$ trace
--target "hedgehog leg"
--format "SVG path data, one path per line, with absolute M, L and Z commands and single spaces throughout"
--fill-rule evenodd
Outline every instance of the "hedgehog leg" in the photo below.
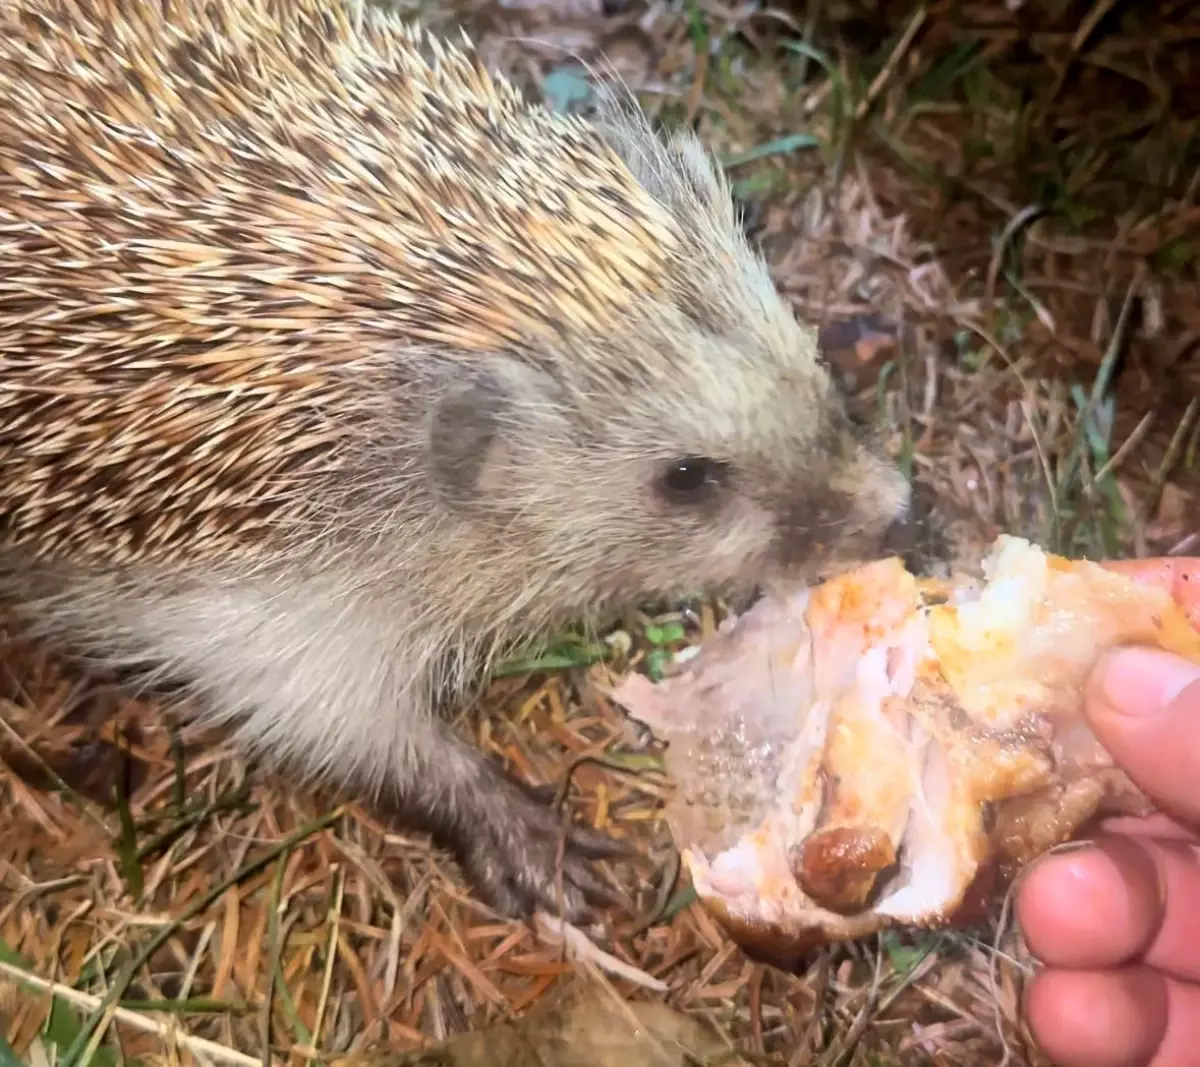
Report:
M 478 895 L 503 913 L 526 916 L 539 909 L 557 915 L 560 883 L 566 917 L 579 919 L 589 907 L 614 898 L 589 861 L 628 851 L 605 836 L 563 826 L 558 815 L 433 713 L 429 657 L 414 636 L 425 631 L 392 602 L 349 595 L 337 577 L 257 583 L 190 578 L 186 583 L 99 577 L 70 584 L 34 567 L 5 572 L 0 557 L 0 590 L 15 593 L 49 632 L 60 632 L 114 665 L 145 662 L 164 665 L 160 677 L 183 679 L 192 698 L 186 711 L 214 724 L 231 724 L 240 743 L 282 771 L 357 796 L 375 797 L 381 814 L 429 832 L 456 855 Z
M 594 906 L 628 903 L 599 878 L 590 861 L 630 854 L 629 847 L 603 834 L 567 824 L 554 808 L 538 799 L 536 791 L 512 779 L 498 764 L 455 736 L 443 723 L 426 719 L 420 738 L 410 735 L 403 775 L 396 775 L 378 796 L 381 809 L 399 821 L 424 829 L 455 855 L 477 894 L 497 911 L 524 918 L 539 910 L 579 922 Z

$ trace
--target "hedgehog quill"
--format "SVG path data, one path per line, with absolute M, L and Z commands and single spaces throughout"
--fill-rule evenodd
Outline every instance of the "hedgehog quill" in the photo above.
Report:
M 486 70 L 466 42 L 449 44 L 353 0 L 17 0 L 0 8 L 0 532 L 0 594 L 26 625 L 87 655 L 187 685 L 192 709 L 291 773 L 364 794 L 453 850 L 479 896 L 511 915 L 555 908 L 558 818 L 499 767 L 453 734 L 438 711 L 469 692 L 511 643 L 648 598 L 698 590 L 735 591 L 812 578 L 871 556 L 908 508 L 907 484 L 850 418 L 817 352 L 815 331 L 797 322 L 739 229 L 728 190 L 694 136 L 658 136 L 626 94 L 607 91 L 590 119 L 553 115 Z M 606 837 L 575 829 L 563 860 L 566 912 L 576 917 L 603 893 L 588 860 L 613 851 Z

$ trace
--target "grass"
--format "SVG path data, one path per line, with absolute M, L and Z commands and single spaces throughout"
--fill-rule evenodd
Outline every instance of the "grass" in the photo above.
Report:
M 349 1055 L 389 1063 L 381 1050 L 420 1050 L 452 1035 L 526 1017 L 582 976 L 628 1003 L 664 1002 L 706 1027 L 748 1064 L 811 1065 L 1038 1063 L 1017 1009 L 1027 962 L 1019 937 L 997 919 L 974 932 L 894 934 L 822 953 L 795 975 L 750 962 L 696 903 L 658 813 L 669 787 L 660 762 L 603 696 L 603 684 L 628 669 L 658 674 L 671 653 L 713 631 L 721 608 L 703 603 L 634 621 L 602 642 L 578 636 L 518 653 L 459 724 L 480 746 L 535 783 L 563 783 L 565 804 L 587 822 L 638 843 L 652 862 L 612 871 L 633 895 L 631 914 L 611 914 L 589 936 L 607 956 L 576 957 L 531 928 L 492 916 L 468 895 L 445 857 L 351 805 L 339 809 L 246 767 L 215 738 L 167 729 L 153 700 L 128 701 L 103 737 L 119 789 L 90 792 L 64 769 L 92 735 L 84 720 L 97 695 L 44 649 L 13 643 L 4 656 L 0 743 L 5 830 L 0 836 L 0 1061 L 151 1065 L 160 1062 L 309 1064 Z M 934 500 L 947 563 L 968 562 L 1001 529 L 1026 534 L 1064 552 L 1097 556 L 1195 551 L 1200 423 L 1195 308 L 1200 306 L 1196 115 L 1186 99 L 1186 50 L 1200 38 L 1186 3 L 1028 5 L 1025 28 L 1000 5 L 889 4 L 863 28 L 814 4 L 800 21 L 781 11 L 751 14 L 695 0 L 660 10 L 645 37 L 657 56 L 657 73 L 637 89 L 663 123 L 694 122 L 724 163 L 781 287 L 803 317 L 824 325 L 879 318 L 896 328 L 892 357 L 857 384 L 896 457 Z M 567 107 L 578 98 L 560 47 L 536 48 L 520 16 L 489 13 L 491 57 Z M 434 28 L 477 12 L 428 8 Z M 621 18 L 582 23 L 599 35 Z

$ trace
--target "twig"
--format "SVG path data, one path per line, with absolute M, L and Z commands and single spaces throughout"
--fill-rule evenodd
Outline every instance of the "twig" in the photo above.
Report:
M 669 987 L 663 982 L 640 969 L 632 966 L 605 952 L 592 943 L 583 932 L 566 922 L 540 911 L 535 914 L 535 923 L 543 932 L 559 939 L 564 943 L 569 955 L 591 962 L 601 970 L 640 986 L 658 992 L 666 993 Z
M 111 1018 L 143 1031 L 153 1033 L 167 1040 L 176 1041 L 191 1051 L 245 1067 L 261 1067 L 259 1059 L 203 1038 L 183 1033 L 169 1023 L 159 1021 L 124 1007 L 116 1006 L 111 1011 Z M 0 973 L 5 973 L 19 983 L 47 993 L 60 1000 L 94 1012 L 101 1010 L 101 997 L 83 992 L 64 984 L 45 979 L 6 962 L 0 961 Z
M 855 112 L 855 121 L 861 121 L 865 116 L 892 76 L 911 45 L 927 16 L 927 7 L 923 3 L 913 15 L 902 37 L 882 68 L 873 80 L 865 96 L 858 105 Z
M 1097 470 L 1092 479 L 1092 484 L 1097 485 L 1116 470 L 1143 439 L 1155 420 L 1157 412 L 1152 409 L 1145 413 L 1133 430 L 1109 460 Z
M 1150 490 L 1145 499 L 1143 517 L 1148 519 L 1157 505 L 1163 489 L 1173 467 L 1178 460 L 1192 423 L 1200 409 L 1200 398 L 1193 397 L 1188 406 L 1169 443 L 1161 463 L 1155 472 Z
M 92 1036 L 123 994 L 137 972 L 175 933 L 179 927 L 202 912 L 218 899 L 230 888 L 269 865 L 277 856 L 294 848 L 296 844 L 325 828 L 343 815 L 345 809 L 341 807 L 299 829 L 255 860 L 248 863 L 220 882 L 190 905 L 177 919 L 164 925 L 120 972 L 106 994 L 97 1003 L 92 1013 L 82 1024 L 79 1032 L 60 1062 L 60 1067 L 80 1067 L 83 1055 L 90 1045 Z
M 1007 249 L 1016 234 L 1045 213 L 1046 209 L 1039 204 L 1031 204 L 1024 207 L 1009 220 L 997 240 L 989 266 L 985 282 L 983 303 L 985 308 L 990 309 L 994 304 L 997 281 L 1004 262 Z

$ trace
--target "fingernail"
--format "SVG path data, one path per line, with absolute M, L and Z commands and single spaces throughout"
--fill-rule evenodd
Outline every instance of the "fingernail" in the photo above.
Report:
M 1200 667 L 1178 656 L 1160 650 L 1143 648 L 1129 648 L 1115 651 L 1108 656 L 1100 670 L 1100 690 L 1111 711 L 1126 716 L 1151 716 L 1164 709 L 1189 685 L 1200 680 Z

